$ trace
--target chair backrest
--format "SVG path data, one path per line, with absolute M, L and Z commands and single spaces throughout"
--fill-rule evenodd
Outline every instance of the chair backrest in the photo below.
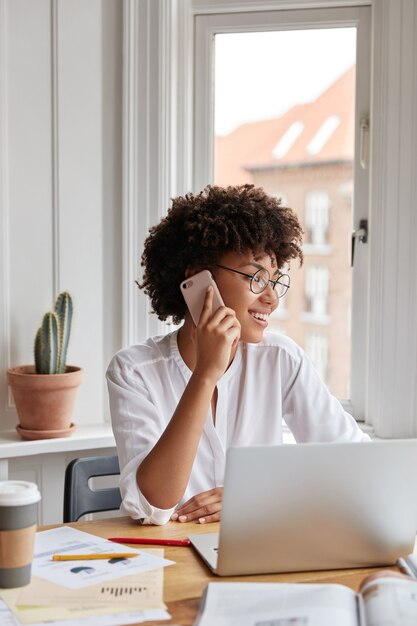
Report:
M 119 508 L 121 501 L 120 491 L 118 487 L 107 488 L 92 490 L 89 485 L 89 479 L 99 476 L 108 476 L 120 474 L 119 464 L 117 455 L 111 456 L 102 456 L 79 458 L 70 462 L 66 469 L 64 488 L 64 502 L 63 519 L 64 523 L 77 521 L 83 515 L 90 513 L 115 510 Z

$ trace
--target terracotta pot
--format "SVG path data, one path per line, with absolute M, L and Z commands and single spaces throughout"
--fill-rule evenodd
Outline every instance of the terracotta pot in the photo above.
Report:
M 20 423 L 19 434 L 26 439 L 35 439 L 37 431 L 39 431 L 39 438 L 68 436 L 74 429 L 71 419 L 74 407 L 77 390 L 83 378 L 83 369 L 73 366 L 67 366 L 67 373 L 50 375 L 46 374 L 36 374 L 33 364 L 7 369 L 7 380 L 12 390 Z

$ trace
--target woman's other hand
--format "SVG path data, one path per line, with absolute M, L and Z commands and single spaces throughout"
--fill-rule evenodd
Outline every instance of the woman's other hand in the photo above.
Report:
M 182 522 L 197 521 L 201 523 L 220 522 L 223 492 L 223 487 L 216 487 L 216 488 L 203 492 L 194 496 L 176 510 L 174 514 L 171 516 L 171 520 Z

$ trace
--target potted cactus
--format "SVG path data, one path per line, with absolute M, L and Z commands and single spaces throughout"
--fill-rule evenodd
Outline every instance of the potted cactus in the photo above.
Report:
M 69 436 L 75 429 L 75 425 L 71 421 L 77 389 L 82 380 L 83 372 L 79 367 L 66 365 L 67 352 L 70 335 L 73 309 L 70 293 L 64 292 L 57 296 L 54 310 L 46 313 L 36 334 L 34 350 L 35 365 L 27 365 L 10 368 L 7 372 L 7 380 L 12 390 L 20 423 L 16 428 L 21 437 L 28 440 Z

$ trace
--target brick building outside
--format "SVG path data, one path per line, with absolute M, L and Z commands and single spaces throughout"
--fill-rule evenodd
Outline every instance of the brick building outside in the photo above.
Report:
M 249 182 L 264 188 L 267 193 L 282 198 L 282 203 L 296 210 L 304 229 L 304 263 L 301 269 L 295 261 L 290 268 L 291 287 L 270 320 L 269 329 L 287 334 L 306 350 L 321 375 L 333 393 L 341 398 L 349 398 L 350 366 L 350 328 L 352 283 L 350 261 L 350 237 L 352 229 L 353 168 L 354 146 L 354 98 L 355 70 L 353 66 L 313 102 L 296 105 L 279 118 L 242 125 L 228 135 L 216 138 L 215 163 L 215 183 L 224 186 Z

